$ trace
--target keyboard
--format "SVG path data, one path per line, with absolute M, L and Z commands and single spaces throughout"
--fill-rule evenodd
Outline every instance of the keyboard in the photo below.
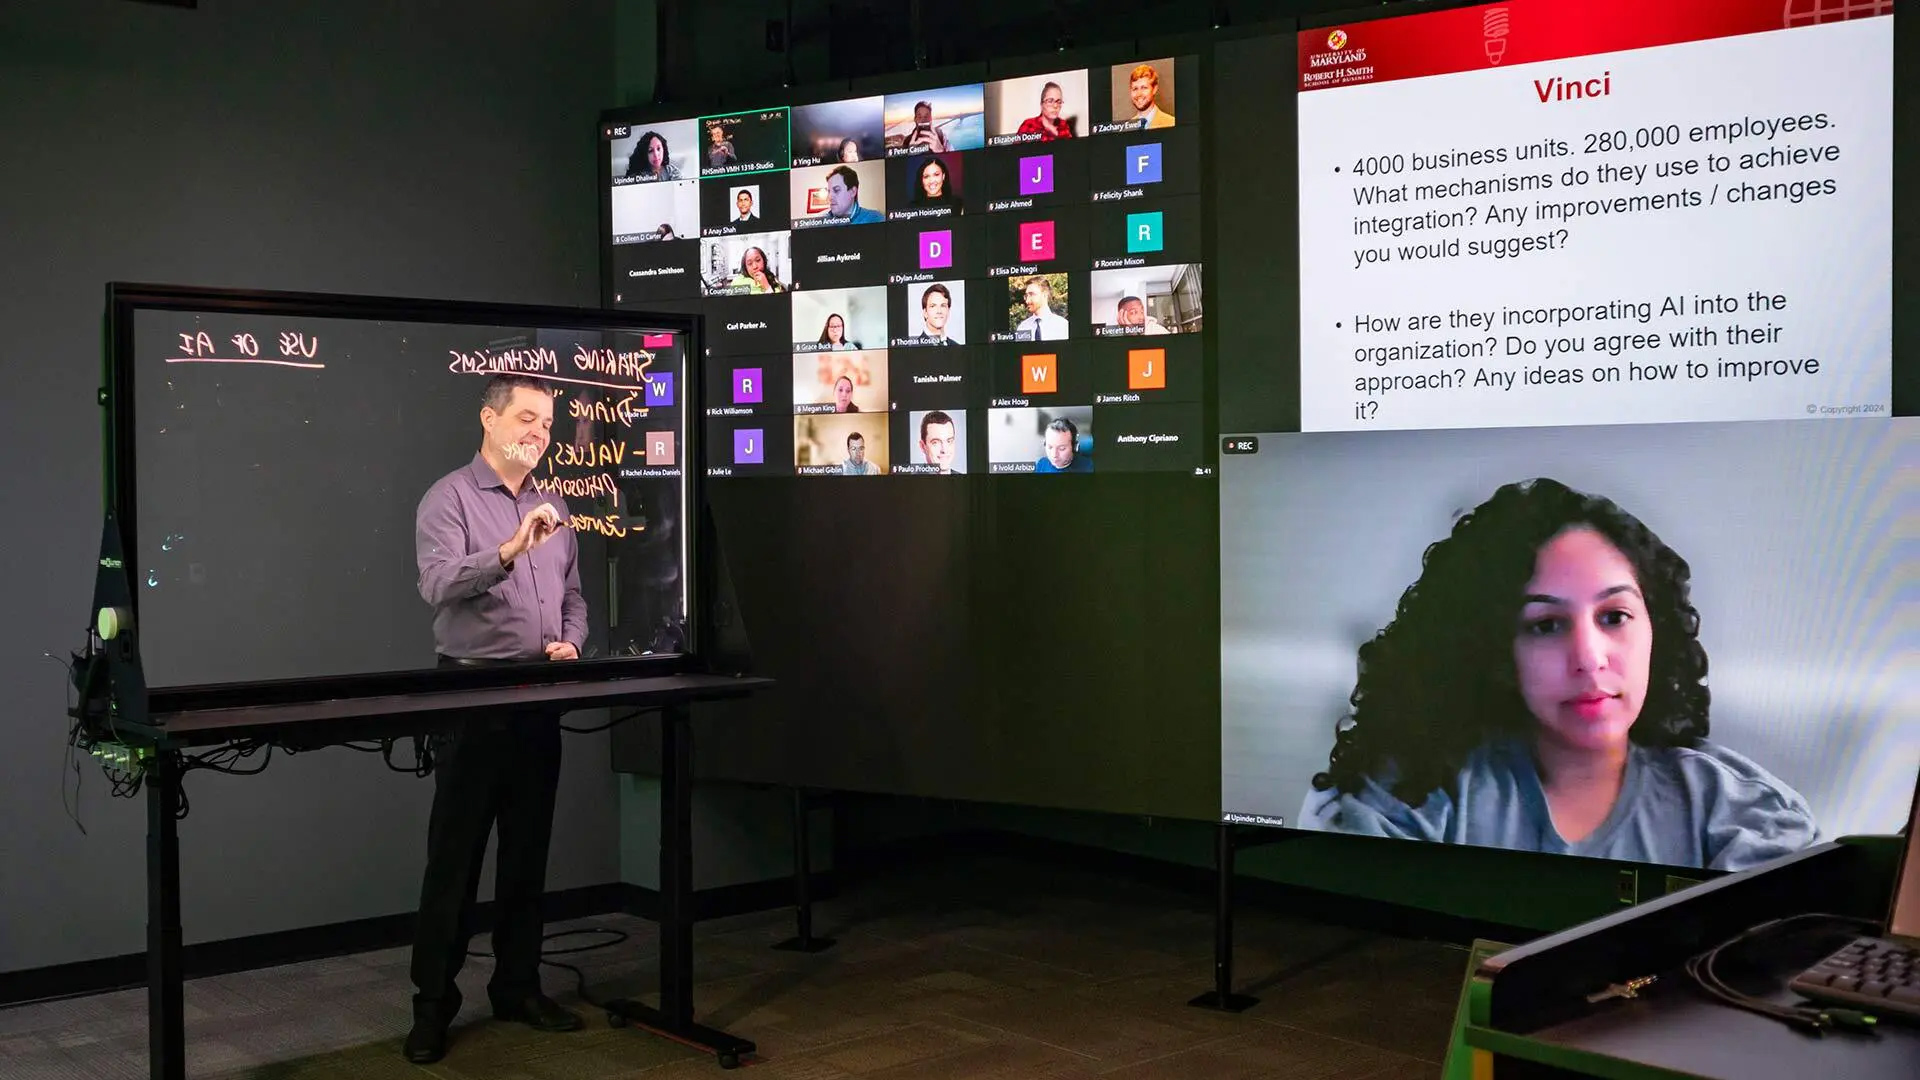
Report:
M 1858 1009 L 1889 1020 L 1899 1020 L 1920 1024 L 1920 948 L 1881 938 L 1859 937 L 1793 979 L 1788 988 L 1814 1001 Z

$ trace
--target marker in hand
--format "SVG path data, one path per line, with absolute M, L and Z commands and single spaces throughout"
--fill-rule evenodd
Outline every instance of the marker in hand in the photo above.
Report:
M 526 513 L 512 537 L 500 547 L 499 554 L 503 566 L 508 566 L 521 554 L 533 549 L 552 537 L 561 526 L 560 515 L 550 503 L 543 503 Z

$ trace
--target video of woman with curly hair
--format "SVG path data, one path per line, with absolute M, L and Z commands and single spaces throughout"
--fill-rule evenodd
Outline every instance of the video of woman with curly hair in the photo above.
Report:
M 1389 623 L 1358 649 L 1358 677 L 1324 771 L 1314 777 L 1301 824 L 1336 831 L 1736 871 L 1805 847 L 1821 836 L 1808 801 L 1764 767 L 1711 737 L 1708 657 L 1699 637 L 1702 617 L 1691 599 L 1689 562 L 1632 513 L 1604 497 L 1543 478 L 1505 485 L 1455 522 L 1450 534 L 1427 547 L 1418 580 L 1406 588 Z

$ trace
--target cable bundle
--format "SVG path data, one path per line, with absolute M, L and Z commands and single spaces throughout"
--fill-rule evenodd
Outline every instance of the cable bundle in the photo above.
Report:
M 1877 1021 L 1872 1015 L 1854 1009 L 1810 1004 L 1788 1005 L 1767 1000 L 1738 990 L 1720 978 L 1714 966 L 1724 952 L 1737 946 L 1757 940 L 1792 924 L 1807 922 L 1825 922 L 1864 927 L 1872 931 L 1878 931 L 1878 924 L 1862 919 L 1823 913 L 1809 913 L 1773 920 L 1751 928 L 1689 959 L 1685 965 L 1685 972 L 1705 991 L 1728 1005 L 1775 1019 L 1799 1029 L 1819 1035 L 1834 1027 L 1871 1033 Z

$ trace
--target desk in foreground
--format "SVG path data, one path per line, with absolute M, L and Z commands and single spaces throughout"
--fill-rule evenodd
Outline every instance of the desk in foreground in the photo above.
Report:
M 1474 976 L 1465 1041 L 1482 1054 L 1490 1080 L 1539 1077 L 1666 1078 L 1693 1080 L 1911 1080 L 1920 1077 L 1920 1028 L 1883 1023 L 1876 1034 L 1806 1034 L 1776 1020 L 1722 1004 L 1695 986 L 1682 969 L 1686 959 L 1755 925 L 1787 915 L 1822 912 L 1873 919 L 1885 914 L 1893 854 L 1868 843 L 1831 842 L 1751 871 L 1720 878 L 1502 953 L 1485 961 Z M 1791 975 L 1824 955 L 1826 946 L 1805 935 L 1783 941 L 1771 951 L 1754 946 L 1767 962 L 1758 979 L 1782 987 Z M 1586 995 L 1651 973 L 1660 977 L 1636 998 L 1587 1003 Z M 1773 1000 L 1795 1000 L 1782 989 Z
M 491 688 L 347 698 L 154 714 L 151 727 L 138 728 L 138 736 L 159 746 L 193 747 L 245 740 L 300 742 L 311 746 L 437 730 L 468 712 L 516 705 L 547 704 L 578 710 L 617 705 L 643 709 L 699 701 L 743 697 L 773 685 L 770 679 L 748 676 L 685 674 L 659 677 L 540 683 Z
M 1920 1077 L 1920 1029 L 1883 1024 L 1876 1036 L 1841 1032 L 1818 1036 L 1805 1034 L 1775 1020 L 1717 1003 L 1687 982 L 1678 969 L 1635 1000 L 1606 1002 L 1590 1016 L 1557 1024 L 1522 1035 L 1476 1026 L 1466 1029 L 1467 1044 L 1495 1054 L 1494 1080 L 1540 1076 L 1588 1076 L 1627 1080 L 1654 1078 L 1729 1080 L 1909 1080 Z

